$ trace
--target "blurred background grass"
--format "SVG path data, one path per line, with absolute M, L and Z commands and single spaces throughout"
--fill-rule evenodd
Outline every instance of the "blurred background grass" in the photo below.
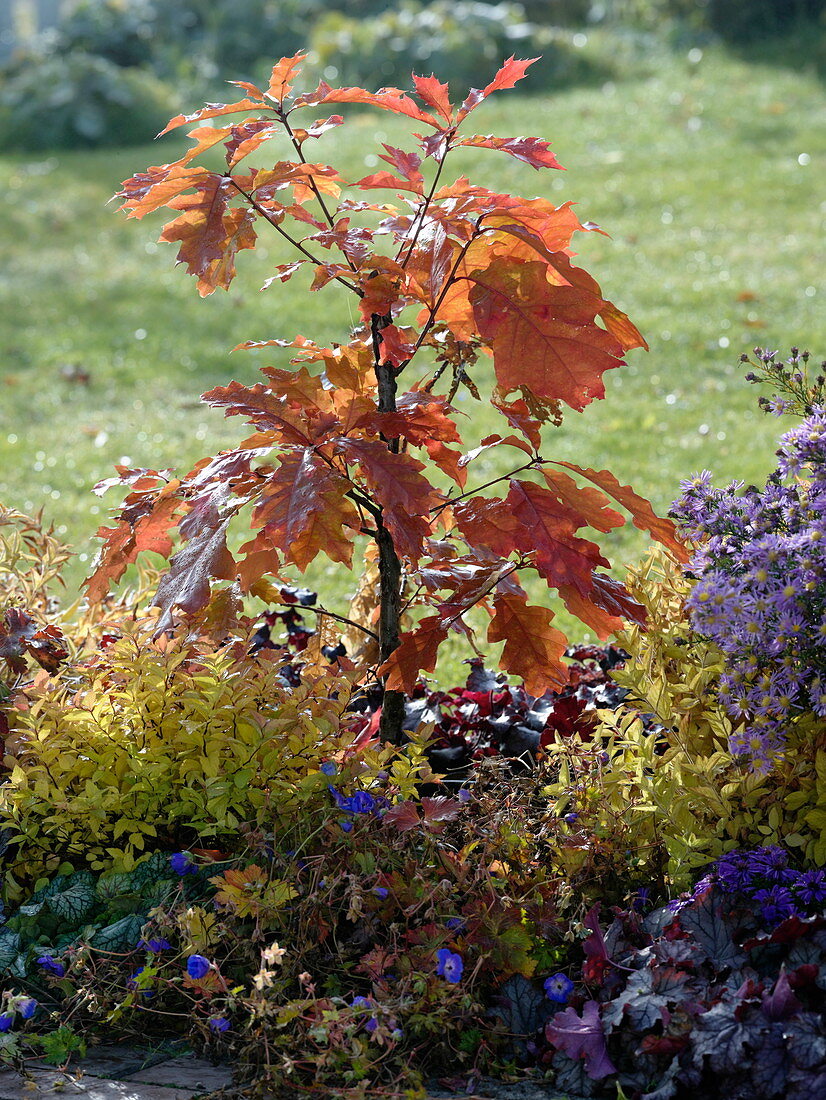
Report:
M 768 472 L 782 422 L 760 415 L 736 359 L 744 349 L 798 345 L 826 357 L 826 316 L 822 278 L 826 164 L 823 2 L 652 0 L 402 4 L 366 0 L 149 3 L 103 0 L 61 4 L 62 20 L 37 33 L 30 0 L 28 18 L 5 30 L 6 60 L 0 79 L 0 237 L 5 262 L 0 273 L 0 501 L 28 511 L 42 508 L 77 554 L 67 574 L 72 594 L 92 562 L 94 531 L 117 499 L 94 497 L 90 487 L 119 463 L 179 469 L 242 438 L 243 425 L 199 406 L 198 394 L 233 377 L 250 384 L 275 354 L 229 352 L 241 340 L 306 335 L 323 342 L 346 338 L 353 316 L 351 303 L 332 288 L 310 299 L 302 276 L 258 293 L 273 265 L 287 258 L 277 239 L 241 256 L 233 290 L 201 300 L 168 246 L 157 244 L 160 218 L 126 221 L 107 200 L 134 171 L 179 157 L 187 141 L 178 135 L 147 144 L 170 115 L 227 95 L 224 79 L 266 80 L 271 61 L 310 42 L 311 79 L 406 86 L 410 69 L 455 78 L 456 92 L 487 81 L 506 55 L 544 57 L 533 69 L 527 94 L 509 91 L 486 102 L 476 114 L 479 132 L 536 135 L 548 140 L 567 172 L 537 173 L 509 158 L 471 150 L 456 156 L 453 167 L 492 189 L 577 203 L 580 219 L 597 222 L 611 235 L 582 234 L 576 244 L 582 263 L 647 336 L 651 352 L 633 352 L 626 367 L 606 375 L 607 397 L 553 432 L 546 454 L 613 471 L 664 511 L 690 473 L 708 467 L 718 480 L 758 480 Z M 324 136 L 316 154 L 355 179 L 375 165 L 378 141 L 404 145 L 407 128 L 392 116 L 353 113 L 348 126 Z M 307 579 L 339 611 L 354 582 L 340 567 L 317 564 Z M 604 541 L 610 557 L 620 565 L 645 551 L 646 537 L 632 528 Z M 495 452 L 471 468 L 474 485 L 507 471 L 507 454 Z M 464 400 L 479 437 L 494 428 L 490 417 Z M 574 637 L 584 632 L 560 616 Z

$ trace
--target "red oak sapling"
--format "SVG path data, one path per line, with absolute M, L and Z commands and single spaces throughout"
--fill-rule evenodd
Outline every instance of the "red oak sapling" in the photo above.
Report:
M 465 615 L 477 605 L 489 614 L 488 641 L 505 643 L 501 664 L 537 695 L 566 683 L 565 640 L 548 607 L 529 604 L 518 573 L 532 569 L 601 640 L 643 611 L 603 569 L 610 566 L 597 544 L 576 534 L 584 526 L 606 532 L 626 522 L 608 500 L 627 508 L 635 525 L 680 553 L 672 525 L 612 474 L 541 456 L 543 426 L 560 422 L 564 404 L 577 411 L 604 395 L 603 372 L 622 365 L 625 351 L 646 344 L 636 328 L 569 259 L 572 234 L 596 228 L 579 222 L 570 205 L 495 193 L 463 177 L 444 183 L 445 161 L 460 146 L 501 151 L 537 169 L 560 168 L 545 140 L 465 134 L 460 128 L 487 96 L 519 82 L 532 61 L 509 59 L 484 89 L 473 89 L 457 108 L 437 78 L 413 76 L 417 99 L 398 89 L 333 88 L 323 81 L 313 92 L 292 94 L 304 53 L 277 62 L 266 90 L 238 81 L 245 98 L 175 117 L 165 129 L 241 113 L 243 121 L 191 129 L 196 146 L 174 163 L 150 168 L 123 183 L 121 208 L 138 219 L 164 206 L 175 212 L 160 240 L 179 242 L 178 259 L 197 280 L 202 297 L 231 284 L 239 251 L 253 248 L 262 225 L 293 245 L 297 259 L 277 267 L 265 285 L 287 281 L 309 265 L 312 292 L 332 284 L 357 298 L 361 322 L 343 343 L 323 348 L 303 336 L 240 345 L 291 348 L 293 369 L 264 368 L 265 381 L 249 387 L 234 381 L 203 394 L 203 402 L 250 421 L 255 431 L 235 449 L 203 459 L 185 476 L 120 467 L 112 483 L 131 488 L 114 527 L 100 529 L 103 546 L 87 592 L 99 600 L 143 549 L 170 556 L 176 527 L 185 545 L 175 553 L 157 591 L 161 631 L 172 627 L 175 615 L 203 614 L 218 581 L 230 582 L 223 603 L 258 590 L 287 566 L 303 571 L 319 553 L 350 567 L 357 536 L 368 535 L 378 547 L 380 676 L 385 686 L 381 734 L 395 742 L 400 733 L 405 698 L 421 671 L 434 671 L 440 645 L 452 630 L 473 640 Z M 345 120 L 337 114 L 299 123 L 307 111 L 345 102 L 406 116 L 418 127 L 413 150 L 383 145 L 384 168 L 354 182 L 306 155 L 308 147 Z M 470 376 L 480 352 L 492 357 L 495 379 L 489 399 L 503 419 L 503 431 L 466 447 L 451 403 L 462 386 L 476 398 L 487 367 Z M 490 483 L 467 488 L 469 466 L 492 446 L 515 450 L 518 468 Z M 240 163 L 272 139 L 292 152 L 268 168 L 242 168 Z M 246 508 L 254 535 L 233 555 L 225 543 L 228 524 Z M 210 171 L 193 161 L 220 142 L 226 147 L 226 171 Z M 401 630 L 402 610 L 414 610 L 415 626 Z M 455 486 L 447 492 L 430 481 L 435 472 Z

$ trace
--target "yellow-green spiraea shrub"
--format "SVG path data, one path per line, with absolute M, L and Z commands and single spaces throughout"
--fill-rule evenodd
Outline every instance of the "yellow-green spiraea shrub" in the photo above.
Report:
M 606 875 L 642 886 L 654 883 L 664 895 L 689 887 L 699 868 L 729 849 L 779 843 L 788 846 L 806 865 L 826 864 L 826 722 L 804 714 L 789 727 L 786 751 L 767 775 L 757 774 L 728 750 L 733 721 L 715 696 L 725 659 L 715 645 L 691 632 L 684 604 L 693 582 L 669 553 L 656 548 L 628 578 L 629 592 L 648 609 L 647 626 L 628 628 L 617 641 L 631 655 L 624 668 L 611 673 L 631 694 L 624 709 L 600 712 L 600 722 L 590 738 L 560 739 L 547 750 L 560 761 L 560 780 L 549 789 L 559 811 L 572 814 L 568 837 L 558 842 L 557 859 L 598 895 Z M 654 716 L 663 730 L 651 734 L 633 708 Z
M 184 640 L 152 642 L 149 629 L 133 625 L 88 663 L 68 666 L 33 695 L 30 708 L 17 716 L 15 733 L 6 746 L 9 782 L 0 789 L 0 825 L 10 830 L 10 847 L 5 859 L 7 892 L 57 870 L 62 865 L 128 870 L 145 850 L 211 845 L 237 836 L 240 825 L 287 834 L 298 810 L 306 814 L 330 800 L 320 764 L 332 756 L 347 754 L 350 737 L 340 731 L 341 714 L 351 694 L 349 681 L 327 674 L 287 690 L 279 672 L 279 662 L 265 653 L 251 658 L 243 648 L 206 653 Z M 388 762 L 375 752 L 376 769 Z

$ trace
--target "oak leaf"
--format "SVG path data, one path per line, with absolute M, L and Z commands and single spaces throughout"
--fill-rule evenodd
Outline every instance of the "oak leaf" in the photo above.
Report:
M 286 559 L 292 562 L 303 572 L 314 558 L 323 551 L 331 560 L 351 566 L 354 539 L 351 532 L 359 529 L 360 521 L 356 508 L 346 495 L 351 487 L 348 481 L 329 467 L 309 447 L 302 451 L 293 450 L 284 455 L 267 482 L 252 516 L 253 525 L 263 527 L 269 540 L 282 551 Z
M 488 627 L 487 637 L 490 642 L 505 641 L 499 667 L 506 671 L 523 679 L 527 691 L 538 698 L 548 689 L 561 689 L 568 682 L 568 670 L 563 661 L 567 640 L 561 632 L 550 624 L 554 614 L 547 608 L 528 605 L 526 598 L 510 594 L 497 594 L 494 600 L 494 615 Z

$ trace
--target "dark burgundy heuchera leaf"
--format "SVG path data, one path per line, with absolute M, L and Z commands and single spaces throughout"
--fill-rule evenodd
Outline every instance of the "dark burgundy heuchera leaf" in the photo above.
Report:
M 732 937 L 736 927 L 725 916 L 725 896 L 715 888 L 710 888 L 690 906 L 680 911 L 678 918 L 681 927 L 690 933 L 697 944 L 702 948 L 710 962 L 719 968 L 740 966 L 746 958 Z
M 501 1018 L 509 1035 L 517 1037 L 515 1045 L 517 1051 L 524 1056 L 527 1052 L 526 1040 L 537 1033 L 553 1014 L 553 1007 L 551 1003 L 535 985 L 521 974 L 514 974 L 501 985 L 489 1014 Z
M 696 1019 L 693 1036 L 693 1061 L 700 1065 L 707 1056 L 710 1069 L 717 1073 L 733 1073 L 744 1068 L 746 1061 L 746 1044 L 752 1039 L 757 1037 L 757 1029 L 737 1019 L 730 1004 L 724 1001 L 716 1004 Z
M 566 1053 L 571 1059 L 584 1059 L 586 1072 L 592 1079 L 600 1079 L 617 1072 L 607 1052 L 598 1002 L 590 1000 L 584 1004 L 581 1018 L 574 1008 L 570 1007 L 563 1012 L 557 1013 L 545 1027 L 545 1035 L 549 1042 Z
M 783 966 L 781 972 L 771 992 L 764 992 L 762 999 L 762 1011 L 766 1018 L 772 1022 L 785 1020 L 796 1014 L 802 1009 L 802 1005 L 793 992 L 789 982 L 789 978 Z

